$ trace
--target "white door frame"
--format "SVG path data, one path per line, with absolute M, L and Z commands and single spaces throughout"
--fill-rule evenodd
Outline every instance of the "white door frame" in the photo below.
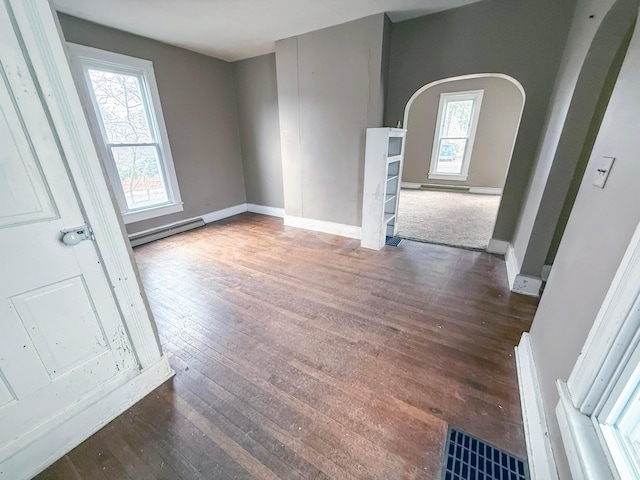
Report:
M 140 371 L 125 383 L 115 379 L 102 386 L 20 438 L 5 457 L 0 454 L 0 479 L 30 478 L 92 434 L 173 375 L 166 358 L 162 353 L 152 317 L 133 260 L 133 253 L 127 240 L 124 227 L 116 211 L 102 167 L 95 148 L 71 74 L 57 17 L 46 0 L 5 0 L 5 4 L 14 22 L 23 47 L 23 53 L 33 76 L 57 139 L 86 221 L 94 233 L 97 250 L 108 281 L 111 286 L 139 365 Z
M 99 160 L 71 74 L 62 40 L 62 35 L 50 6 L 45 0 L 8 0 L 13 12 L 35 75 L 65 156 L 69 170 L 87 221 L 94 232 L 95 240 L 131 338 L 141 369 L 155 364 L 160 356 L 160 350 L 136 271 L 132 263 L 133 253 L 124 238 L 125 231 L 115 210 L 101 164 Z

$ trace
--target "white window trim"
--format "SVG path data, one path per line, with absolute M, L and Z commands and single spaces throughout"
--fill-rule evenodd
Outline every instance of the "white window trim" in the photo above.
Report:
M 557 380 L 560 399 L 556 411 L 565 448 L 573 477 L 587 480 L 618 477 L 612 462 L 612 455 L 604 442 L 603 432 L 598 422 L 598 416 L 602 413 L 608 398 L 625 371 L 625 367 L 640 345 L 640 225 L 638 225 L 582 350 L 567 382 Z
M 469 91 L 450 93 L 442 93 L 440 97 L 433 144 L 429 171 L 428 175 L 428 179 L 441 180 L 466 181 L 468 177 L 468 172 L 473 149 L 484 92 L 484 90 L 473 90 Z M 460 174 L 450 174 L 436 173 L 437 163 L 439 152 L 439 148 L 442 130 L 442 125 L 446 103 L 453 100 L 474 100 L 474 108 L 467 145 L 462 163 L 462 170 Z
M 166 128 L 152 62 L 147 60 L 85 46 L 71 43 L 66 43 L 70 53 L 71 67 L 80 96 L 83 101 L 96 146 L 101 158 L 125 224 L 136 222 L 183 211 L 183 206 Z M 89 90 L 90 86 L 89 81 L 85 73 L 84 65 L 92 65 L 98 67 L 112 68 L 143 76 L 146 81 L 146 88 L 153 111 L 149 115 L 150 121 L 156 123 L 151 127 L 157 130 L 164 163 L 163 167 L 167 183 L 169 202 L 165 204 L 129 211 L 127 207 L 127 202 L 121 189 L 115 187 L 120 180 L 105 143 L 101 123 L 97 116 L 95 101 Z

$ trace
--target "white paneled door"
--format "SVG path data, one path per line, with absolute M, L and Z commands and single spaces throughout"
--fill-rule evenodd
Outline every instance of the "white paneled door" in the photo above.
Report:
M 0 8 L 0 459 L 11 456 L 18 439 L 45 424 L 53 428 L 64 414 L 65 408 L 93 394 L 107 383 L 126 379 L 139 370 L 137 362 L 94 241 L 90 238 L 73 245 L 65 245 L 61 240 L 63 231 L 82 226 L 86 223 L 53 128 L 38 87 L 31 72 L 29 61 L 5 8 Z

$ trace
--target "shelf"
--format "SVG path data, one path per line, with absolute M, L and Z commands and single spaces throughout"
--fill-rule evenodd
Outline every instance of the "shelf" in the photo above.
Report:
M 397 214 L 400 198 L 399 192 L 401 187 L 402 177 L 401 169 L 405 152 L 406 130 L 385 127 L 381 128 L 367 128 L 366 136 L 363 194 L 361 234 L 361 245 L 366 248 L 370 248 L 378 250 L 384 246 L 386 235 L 394 233 L 398 228 L 398 218 Z

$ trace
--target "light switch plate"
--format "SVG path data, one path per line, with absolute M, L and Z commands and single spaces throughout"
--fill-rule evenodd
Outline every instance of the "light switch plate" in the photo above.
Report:
M 597 162 L 593 177 L 592 184 L 597 187 L 604 188 L 606 182 L 610 172 L 615 159 L 615 157 L 603 157 Z

